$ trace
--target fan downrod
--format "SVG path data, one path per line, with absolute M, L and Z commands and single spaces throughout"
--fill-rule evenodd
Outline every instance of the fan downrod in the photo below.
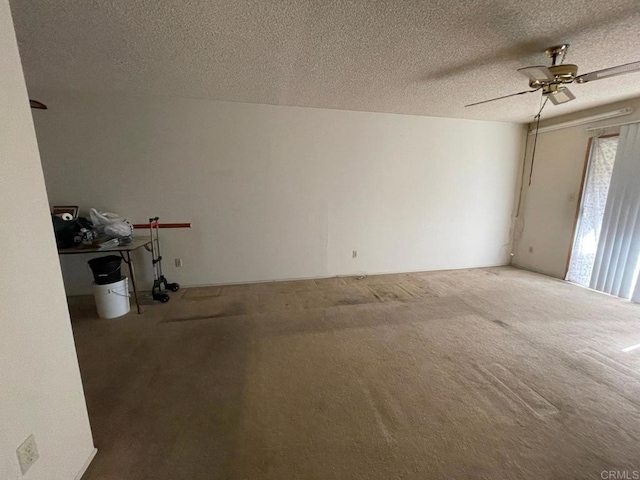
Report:
M 552 65 L 555 66 L 557 61 L 558 57 L 565 54 L 570 45 L 568 44 L 563 44 L 550 47 L 545 50 L 545 54 L 552 59 Z

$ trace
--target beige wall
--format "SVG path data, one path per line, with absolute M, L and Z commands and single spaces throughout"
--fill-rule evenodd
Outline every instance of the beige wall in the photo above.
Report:
M 513 264 L 559 278 L 564 278 L 567 260 L 573 240 L 573 232 L 587 150 L 589 135 L 595 134 L 587 132 L 587 128 L 625 122 L 640 118 L 640 98 L 624 101 L 541 122 L 540 127 L 548 126 L 626 107 L 631 107 L 635 110 L 631 115 L 553 131 L 540 134 L 538 139 L 531 187 L 527 185 L 532 150 L 533 136 L 529 136 L 529 154 L 527 159 L 525 185 L 523 195 L 522 212 L 516 226 L 516 240 L 514 244 Z M 608 129 L 605 133 L 613 133 L 617 129 Z M 546 108 L 554 108 L 551 104 Z
M 0 0 L 0 135 L 0 202 L 2 209 L 0 222 L 0 478 L 9 480 L 20 479 L 73 480 L 94 450 L 55 245 L 38 150 L 7 0 Z M 23 478 L 21 474 L 15 450 L 30 434 L 34 434 L 40 457 Z
M 122 97 L 48 92 L 37 92 L 51 109 L 36 115 L 36 127 L 51 204 L 75 204 L 118 212 L 139 223 L 156 214 L 165 222 L 194 222 L 191 231 L 162 231 L 167 276 L 185 285 L 196 285 L 355 274 L 460 268 L 509 263 L 510 222 L 524 127 L 516 124 L 169 98 Z M 67 293 L 88 292 L 90 281 L 84 258 L 64 259 Z M 173 258 L 183 258 L 184 268 L 175 269 Z M 352 250 L 358 250 L 358 258 L 352 259 Z

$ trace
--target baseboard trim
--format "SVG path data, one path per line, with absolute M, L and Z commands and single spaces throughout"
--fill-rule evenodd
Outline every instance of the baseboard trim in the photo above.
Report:
M 437 269 L 433 270 L 420 270 L 382 271 L 368 272 L 362 271 L 350 273 L 345 273 L 321 276 L 281 278 L 264 280 L 257 280 L 234 282 L 226 282 L 210 284 L 180 284 L 182 288 L 217 287 L 232 285 L 247 285 L 261 283 L 272 283 L 309 280 L 318 280 L 332 278 L 344 278 L 351 277 L 385 275 L 410 273 L 433 273 L 475 269 L 491 268 L 511 266 L 509 263 L 498 263 L 496 264 L 488 264 L 450 268 Z
M 451 271 L 490 268 L 509 266 L 513 266 L 522 269 L 532 271 L 532 270 L 513 264 L 501 262 L 500 263 L 463 266 L 451 268 L 445 268 L 430 270 L 426 270 L 422 269 L 418 270 L 368 271 L 361 271 L 320 276 L 302 277 L 290 277 L 269 279 L 213 283 L 195 284 L 180 283 L 181 288 L 216 287 L 231 285 L 247 285 L 259 283 L 272 283 L 292 281 L 311 280 L 317 280 L 331 278 L 338 278 L 395 274 L 412 273 L 426 273 L 447 272 Z M 67 297 L 91 296 L 92 292 L 75 294 L 67 294 Z M 150 290 L 138 289 L 139 294 L 145 294 L 150 292 Z
M 92 451 L 88 457 L 85 463 L 81 469 L 76 476 L 74 480 L 81 480 L 82 477 L 86 472 L 92 461 L 97 453 L 97 448 L 94 447 Z

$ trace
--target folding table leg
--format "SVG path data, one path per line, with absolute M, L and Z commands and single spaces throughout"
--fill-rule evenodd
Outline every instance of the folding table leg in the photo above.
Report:
M 139 301 L 138 296 L 137 286 L 135 276 L 135 271 L 133 263 L 131 259 L 130 252 L 129 250 L 121 253 L 126 264 L 127 263 L 130 274 L 134 295 L 135 302 L 138 315 L 141 314 L 141 310 Z M 126 258 L 124 257 L 126 253 Z

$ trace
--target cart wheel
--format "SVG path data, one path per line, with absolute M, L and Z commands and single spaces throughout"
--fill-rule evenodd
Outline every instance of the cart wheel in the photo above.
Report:
M 169 290 L 173 292 L 177 292 L 180 288 L 179 284 L 177 283 L 170 283 L 166 285 Z
M 169 295 L 164 294 L 160 296 L 160 301 L 163 303 L 167 303 L 170 299 Z

